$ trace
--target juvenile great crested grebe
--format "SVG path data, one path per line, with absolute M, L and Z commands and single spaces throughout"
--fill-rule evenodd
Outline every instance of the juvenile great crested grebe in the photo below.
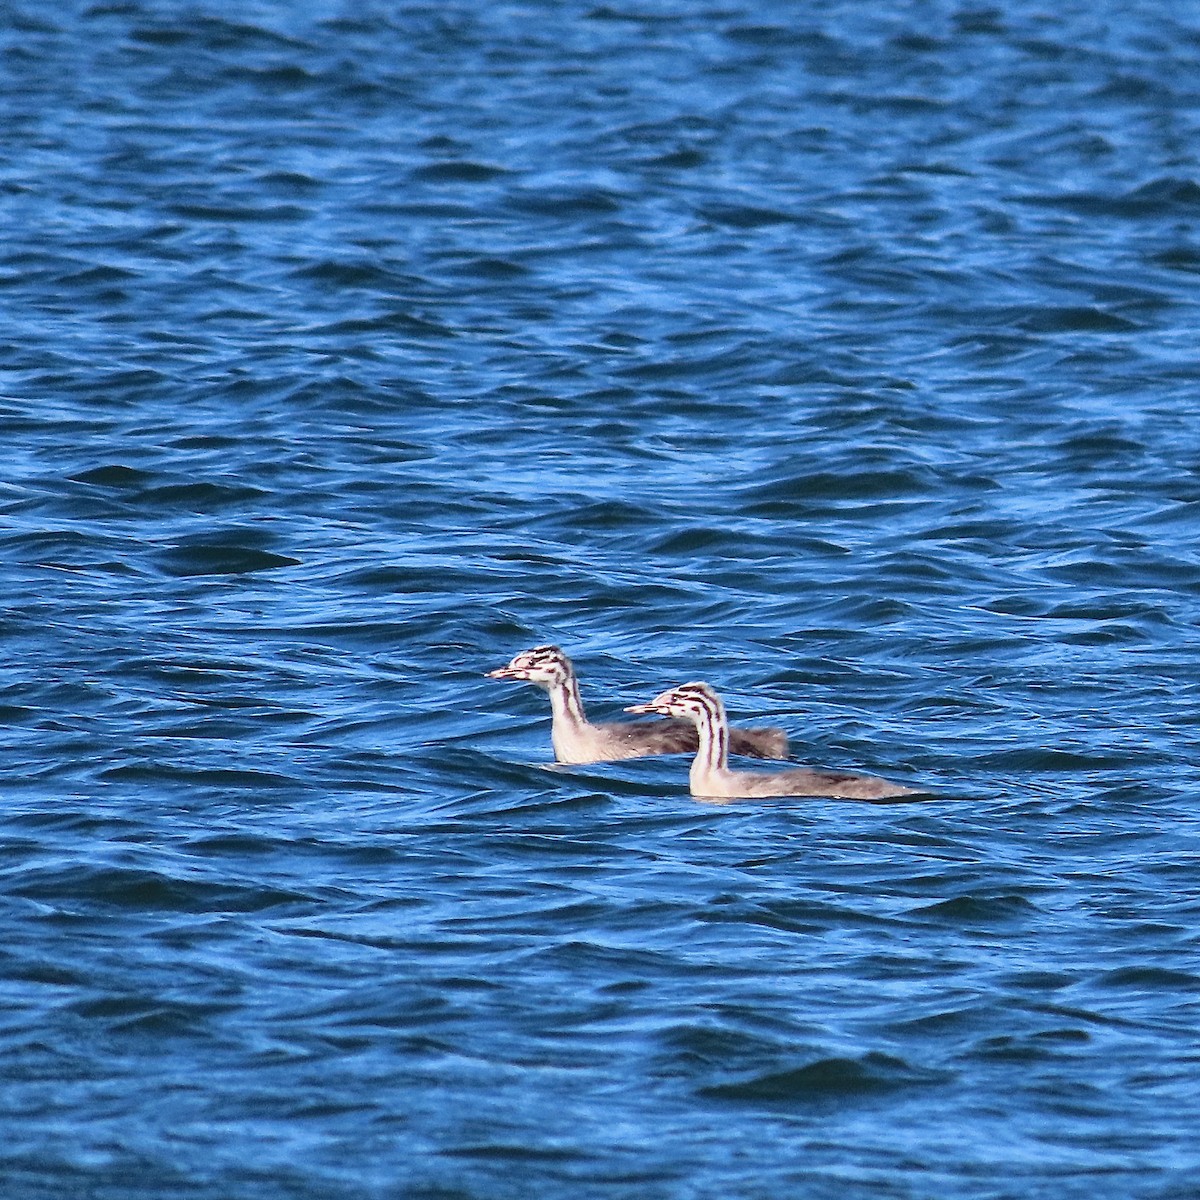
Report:
M 557 646 L 545 645 L 521 652 L 506 666 L 487 673 L 492 678 L 530 681 L 548 690 L 552 711 L 552 741 L 557 761 L 570 765 L 696 751 L 700 743 L 696 728 L 686 721 L 630 722 L 593 725 L 586 718 L 572 661 Z M 732 752 L 763 758 L 787 758 L 787 733 L 776 728 L 740 729 L 727 730 L 727 745 Z
M 782 796 L 817 796 L 870 800 L 922 794 L 914 790 L 877 777 L 804 768 L 788 769 L 772 773 L 735 771 L 728 768 L 727 759 L 729 729 L 723 702 L 707 683 L 693 682 L 669 689 L 645 704 L 630 706 L 626 711 L 636 713 L 653 713 L 689 720 L 696 726 L 699 747 L 690 770 L 690 791 L 694 796 L 712 798 L 744 798 Z

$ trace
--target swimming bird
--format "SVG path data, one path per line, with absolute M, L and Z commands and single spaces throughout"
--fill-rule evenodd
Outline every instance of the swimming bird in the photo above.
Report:
M 831 797 L 870 800 L 921 794 L 914 790 L 877 777 L 805 768 L 793 768 L 771 773 L 736 771 L 728 767 L 729 729 L 723 701 L 706 682 L 690 682 L 665 691 L 649 702 L 628 707 L 626 712 L 658 714 L 691 721 L 697 729 L 699 746 L 688 776 L 693 796 L 709 798 L 743 798 L 781 796 Z
M 697 730 L 685 720 L 592 724 L 586 718 L 572 661 L 558 646 L 544 645 L 517 654 L 506 666 L 487 673 L 490 678 L 531 681 L 548 691 L 552 712 L 552 741 L 556 759 L 561 763 L 578 764 L 696 751 L 700 743 Z M 742 729 L 727 730 L 726 743 L 732 752 L 764 758 L 787 758 L 787 733 L 777 728 Z

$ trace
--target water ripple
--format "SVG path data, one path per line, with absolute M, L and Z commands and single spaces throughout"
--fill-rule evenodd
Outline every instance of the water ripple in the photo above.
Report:
M 137 1 L 50 11 L 21 1 L 0 15 L 2 385 L 0 515 L 5 921 L 0 982 L 4 1195 L 121 1197 L 606 1196 L 911 1195 L 1185 1196 L 1196 1178 L 1196 717 L 1196 296 L 1194 18 L 1172 6 L 962 8 L 614 5 L 329 7 L 209 3 L 204 13 Z M 577 659 L 589 714 L 602 721 L 673 682 L 707 677 L 738 719 L 785 725 L 797 760 L 923 781 L 935 798 L 891 807 L 818 801 L 693 802 L 679 759 L 555 767 L 544 695 L 483 677 L 519 648 L 557 640 Z

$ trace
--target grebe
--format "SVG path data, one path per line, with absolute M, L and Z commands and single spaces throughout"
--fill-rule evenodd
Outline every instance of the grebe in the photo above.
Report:
M 690 770 L 690 791 L 694 796 L 712 798 L 745 798 L 779 796 L 820 796 L 870 800 L 921 794 L 915 790 L 876 777 L 804 768 L 788 769 L 772 773 L 733 771 L 727 766 L 728 726 L 724 705 L 714 690 L 705 682 L 691 682 L 665 691 L 648 703 L 631 706 L 625 711 L 636 713 L 654 713 L 688 720 L 694 723 L 698 733 L 699 747 Z
M 557 646 L 545 645 L 518 653 L 507 666 L 487 673 L 490 678 L 521 680 L 535 683 L 548 691 L 552 710 L 552 741 L 557 762 L 579 764 L 675 753 L 695 752 L 700 744 L 697 730 L 686 721 L 591 724 L 586 718 L 572 661 Z M 776 728 L 736 729 L 727 731 L 730 751 L 762 758 L 787 758 L 787 734 Z

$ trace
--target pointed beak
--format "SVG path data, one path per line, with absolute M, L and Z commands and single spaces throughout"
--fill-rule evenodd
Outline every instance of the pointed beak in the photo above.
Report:
M 487 672 L 485 677 L 499 679 L 522 679 L 526 678 L 519 668 L 513 668 L 510 664 L 503 667 Z
M 623 710 L 630 713 L 645 714 L 668 714 L 668 710 L 663 706 L 652 701 L 647 703 L 634 705 L 627 707 Z

